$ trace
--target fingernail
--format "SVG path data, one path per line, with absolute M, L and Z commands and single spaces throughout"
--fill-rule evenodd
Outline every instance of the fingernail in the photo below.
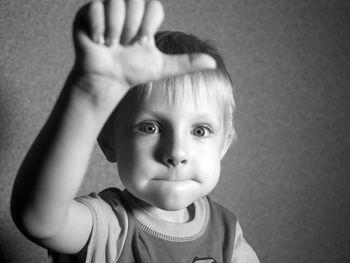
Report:
M 217 66 L 216 60 L 212 57 L 208 55 L 204 57 L 205 59 L 206 64 L 209 69 L 215 69 Z
M 101 35 L 95 35 L 94 40 L 94 42 L 98 43 L 96 44 L 101 44 L 101 45 L 105 44 L 105 40 L 103 36 Z
M 210 63 L 209 61 L 209 66 L 211 69 L 215 69 L 217 66 L 216 60 L 212 58 L 211 61 Z
M 141 36 L 138 40 L 139 43 L 143 45 L 152 44 L 154 40 L 152 37 L 150 37 L 143 35 L 145 36 Z
M 107 38 L 106 40 L 106 44 L 107 46 L 111 46 L 117 43 L 118 43 L 118 39 L 114 38 Z
M 140 44 L 146 44 L 148 41 L 148 37 L 146 36 L 141 36 L 138 41 Z

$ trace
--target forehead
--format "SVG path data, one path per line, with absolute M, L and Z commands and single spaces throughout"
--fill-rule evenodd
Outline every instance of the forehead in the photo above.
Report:
M 198 106 L 206 104 L 213 106 L 223 105 L 224 97 L 223 91 L 220 88 L 220 81 L 216 76 L 200 72 L 199 73 L 183 75 L 167 79 L 154 82 L 150 82 L 137 88 L 136 91 L 139 100 L 145 103 L 165 103 L 169 105 L 190 104 L 194 104 Z
M 173 96 L 169 96 L 169 93 L 164 93 L 164 91 L 159 88 L 155 88 L 149 93 L 147 97 L 144 97 L 139 100 L 138 104 L 140 111 L 152 113 L 153 112 L 157 112 L 170 115 L 176 114 L 195 115 L 214 115 L 219 118 L 222 114 L 222 105 L 218 100 L 211 97 L 206 93 L 195 94 L 189 89 L 185 90 L 178 94 L 170 94 Z
M 219 118 L 224 120 L 224 123 L 230 123 L 234 107 L 234 102 L 231 82 L 216 73 L 203 71 L 195 73 L 147 83 L 133 88 L 129 91 L 120 103 L 114 113 L 114 115 L 117 119 L 121 118 L 125 121 L 134 119 L 147 109 L 154 109 L 171 111 L 173 109 L 183 107 L 190 111 L 190 108 L 205 111 L 210 114 L 214 114 Z
M 206 92 L 195 94 L 192 93 L 191 89 L 187 89 L 177 93 L 170 93 L 170 94 L 160 87 L 154 87 L 141 97 L 139 95 L 136 89 L 131 90 L 124 98 L 122 102 L 118 107 L 117 114 L 123 121 L 131 121 L 140 116 L 149 115 L 181 117 L 180 116 L 191 117 L 188 115 L 195 116 L 209 116 L 221 119 L 223 114 L 221 103 L 209 96 Z

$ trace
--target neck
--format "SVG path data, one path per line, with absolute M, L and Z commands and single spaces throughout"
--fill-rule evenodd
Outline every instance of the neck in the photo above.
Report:
M 135 202 L 140 209 L 142 209 L 148 214 L 159 219 L 173 223 L 184 223 L 189 221 L 193 219 L 194 213 L 192 206 L 184 208 L 184 209 L 172 211 L 168 210 L 161 209 L 157 207 L 153 206 L 138 198 L 128 192 Z

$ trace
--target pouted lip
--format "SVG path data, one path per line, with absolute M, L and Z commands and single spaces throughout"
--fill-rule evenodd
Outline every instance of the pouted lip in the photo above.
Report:
M 167 172 L 160 176 L 155 177 L 153 180 L 156 181 L 160 181 L 175 182 L 191 181 L 190 180 L 196 181 L 193 177 L 183 174 L 182 174 L 175 170 L 171 170 Z
M 172 178 L 156 178 L 152 180 L 156 181 L 160 181 L 171 182 L 178 182 L 189 181 L 193 179 L 188 179 Z

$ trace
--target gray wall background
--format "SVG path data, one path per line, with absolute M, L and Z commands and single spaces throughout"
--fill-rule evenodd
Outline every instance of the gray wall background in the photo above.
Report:
M 222 179 L 213 194 L 215 199 L 234 210 L 239 217 L 247 239 L 257 252 L 262 262 L 279 263 L 307 263 L 350 262 L 350 120 L 349 94 L 350 72 L 350 44 L 349 1 L 323 0 L 288 1 L 244 0 L 197 1 L 193 0 L 164 1 L 166 16 L 164 28 L 184 30 L 214 40 L 224 56 L 236 86 L 237 104 L 236 126 L 238 131 L 238 142 L 234 144 L 223 162 Z M 12 222 L 9 211 L 10 195 L 16 172 L 25 154 L 50 112 L 73 62 L 74 56 L 71 39 L 71 23 L 77 9 L 84 1 L 64 0 L 51 1 L 39 0 L 1 0 L 0 5 L 0 208 L 0 262 L 45 262 L 45 250 L 32 244 L 21 235 Z M 81 193 L 96 191 L 111 185 L 120 185 L 115 175 L 115 168 L 108 163 L 96 147 Z

